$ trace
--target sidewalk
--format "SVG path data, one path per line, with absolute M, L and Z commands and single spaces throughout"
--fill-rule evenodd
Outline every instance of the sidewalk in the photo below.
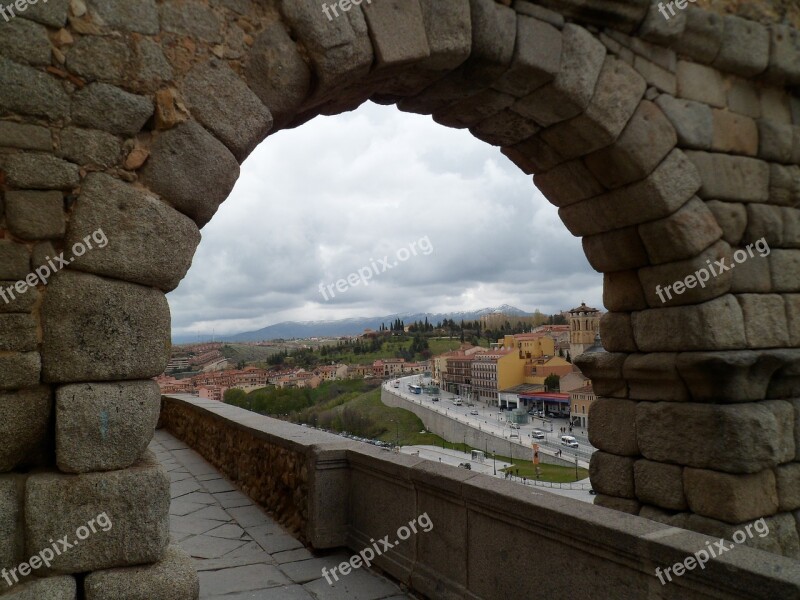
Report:
M 320 574 L 323 567 L 330 569 L 351 557 L 343 551 L 317 556 L 313 554 L 229 482 L 210 464 L 198 454 L 164 430 L 157 430 L 150 447 L 170 474 L 171 483 L 170 527 L 172 543 L 177 543 L 194 558 L 200 577 L 200 600 L 403 600 L 414 597 L 405 594 L 396 584 L 368 569 L 358 569 L 330 586 Z

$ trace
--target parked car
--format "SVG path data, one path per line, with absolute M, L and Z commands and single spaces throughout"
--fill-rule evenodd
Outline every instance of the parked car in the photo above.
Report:
M 545 433 L 539 430 L 535 430 L 531 433 L 531 437 L 534 439 L 544 439 L 546 438 Z
M 461 468 L 468 469 L 466 470 L 471 470 L 471 465 L 472 464 L 464 462 L 466 463 L 460 463 L 459 466 Z
M 479 411 L 477 410 L 471 410 L 469 414 L 475 416 L 479 416 Z

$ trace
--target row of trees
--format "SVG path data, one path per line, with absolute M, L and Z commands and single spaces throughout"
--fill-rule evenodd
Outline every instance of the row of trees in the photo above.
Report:
M 481 337 L 482 329 L 480 321 L 463 321 L 457 322 L 452 319 L 445 319 L 434 324 L 430 323 L 427 317 L 422 321 L 417 320 L 408 326 L 408 333 L 433 333 L 438 335 L 447 334 L 451 337 L 460 336 L 473 336 Z M 520 333 L 541 325 L 560 325 L 567 324 L 566 320 L 561 314 L 551 315 L 545 315 L 537 309 L 534 313 L 532 322 L 512 326 L 508 319 L 494 332 L 508 334 Z M 379 328 L 380 332 L 401 333 L 405 330 L 405 322 L 398 318 L 387 327 L 384 323 Z
M 385 344 L 385 340 L 380 337 L 373 337 L 371 338 L 362 338 L 355 340 L 339 340 L 336 345 L 327 345 L 320 347 L 319 352 L 320 356 L 324 357 L 341 355 L 351 353 L 358 355 L 380 352 Z

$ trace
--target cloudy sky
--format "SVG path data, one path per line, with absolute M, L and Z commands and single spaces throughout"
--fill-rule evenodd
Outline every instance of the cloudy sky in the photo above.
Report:
M 369 103 L 349 114 L 318 118 L 298 129 L 279 132 L 260 145 L 242 166 L 242 174 L 230 197 L 202 232 L 203 237 L 189 274 L 169 297 L 175 336 L 238 333 L 289 320 L 322 320 L 423 311 L 438 312 L 457 311 L 509 304 L 525 310 L 552 313 L 584 302 L 599 307 L 602 303 L 602 277 L 589 266 L 578 238 L 573 238 L 558 218 L 557 211 L 533 185 L 532 181 L 495 148 L 472 137 L 466 130 L 444 128 L 427 117 Z M 367 285 L 336 282 L 360 271 L 371 278 Z

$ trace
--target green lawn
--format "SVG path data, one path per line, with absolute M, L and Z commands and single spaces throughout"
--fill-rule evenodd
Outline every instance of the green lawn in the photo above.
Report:
M 578 478 L 576 479 L 574 467 L 568 467 L 555 465 L 541 464 L 539 465 L 541 473 L 539 479 L 543 481 L 564 483 L 578 481 L 588 477 L 588 470 L 581 468 L 578 469 Z M 536 479 L 535 467 L 531 461 L 517 461 L 515 458 L 514 467 L 509 467 L 503 472 L 509 472 L 520 477 L 525 477 L 532 479 Z
M 358 436 L 395 443 L 399 440 L 400 445 L 413 445 L 424 444 L 439 445 L 442 440 L 433 434 L 420 434 L 424 427 L 420 419 L 410 412 L 403 409 L 387 407 L 380 400 L 380 388 L 368 392 L 345 398 L 339 398 L 319 404 L 293 415 L 293 420 L 340 432 L 348 432 Z
M 381 384 L 378 380 L 358 380 L 342 380 L 326 382 L 314 389 L 306 388 L 288 388 L 282 389 L 271 386 L 255 390 L 246 395 L 242 390 L 233 389 L 226 391 L 224 402 L 260 413 L 274 416 L 287 415 L 320 405 L 336 406 L 359 396 L 365 392 L 374 389 Z
M 375 360 L 387 358 L 393 358 L 397 352 L 404 349 L 408 349 L 412 341 L 410 338 L 406 339 L 398 338 L 395 339 L 389 338 L 384 344 L 380 351 L 358 354 L 351 351 L 335 353 L 331 352 L 322 358 L 327 362 L 336 362 L 348 364 L 372 364 Z

